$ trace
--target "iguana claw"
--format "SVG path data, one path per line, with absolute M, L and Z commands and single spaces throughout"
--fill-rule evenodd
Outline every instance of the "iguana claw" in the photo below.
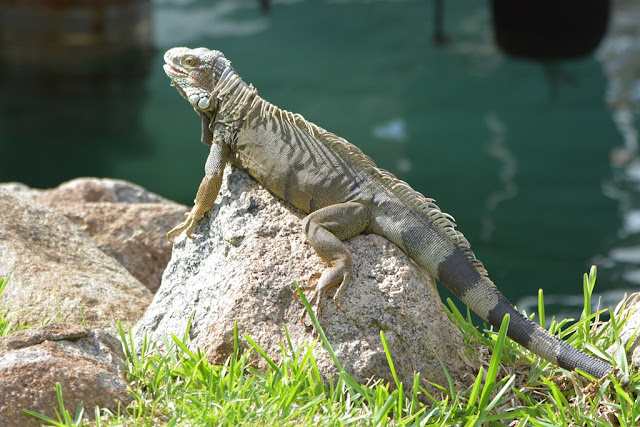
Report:
M 186 219 L 171 230 L 167 234 L 167 238 L 172 244 L 174 241 L 173 239 L 184 231 L 187 237 L 193 238 L 192 234 L 197 224 L 199 219 L 190 212 L 185 214 Z

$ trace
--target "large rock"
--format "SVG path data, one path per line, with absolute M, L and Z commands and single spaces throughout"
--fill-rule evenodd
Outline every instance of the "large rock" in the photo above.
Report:
M 95 178 L 88 177 L 84 178 L 79 178 L 63 183 L 55 188 L 41 191 L 36 197 L 39 202 L 51 205 L 59 203 L 68 203 L 75 202 L 79 203 L 92 202 L 125 203 L 168 203 L 168 200 L 158 195 L 151 192 L 140 186 L 121 180 L 106 178 Z
M 104 252 L 119 262 L 137 279 L 153 292 L 160 286 L 162 274 L 171 256 L 171 246 L 166 237 L 167 232 L 183 219 L 188 207 L 170 201 L 139 186 L 125 181 L 105 178 L 79 178 L 64 183 L 55 188 L 46 190 L 36 190 L 19 183 L 0 184 L 0 188 L 11 190 L 17 194 L 45 204 L 70 219 Z
M 123 361 L 124 357 L 121 345 L 117 338 L 103 331 L 92 331 L 80 326 L 60 324 L 51 324 L 46 326 L 13 333 L 0 339 L 0 426 L 40 426 L 42 421 L 22 411 L 26 409 L 57 419 L 55 409 L 59 410 L 55 382 L 61 383 L 64 406 L 74 415 L 78 404 L 83 404 L 86 415 L 92 419 L 95 405 L 116 412 L 119 405 L 126 406 L 133 399 L 127 390 Z
M 100 250 L 64 216 L 41 204 L 7 191 L 0 189 L 0 277 L 11 276 L 9 284 L 0 298 L 0 310 L 7 310 L 10 318 L 14 323 L 32 325 L 41 324 L 44 319 L 55 319 L 78 324 L 83 322 L 90 327 L 113 327 L 116 320 L 132 323 L 138 320 L 152 299 L 152 293 L 147 289 L 116 261 Z
M 274 197 L 237 169 L 227 168 L 223 187 L 212 211 L 196 228 L 193 240 L 182 237 L 175 245 L 173 255 L 153 302 L 135 328 L 135 338 L 139 343 L 146 334 L 152 337 L 173 333 L 180 337 L 184 334 L 189 318 L 193 313 L 189 346 L 207 349 L 212 363 L 223 363 L 233 350 L 233 326 L 237 322 L 240 334 L 247 333 L 275 360 L 280 359 L 280 343 L 285 341 L 285 325 L 295 347 L 300 348 L 315 339 L 313 329 L 299 323 L 302 306 L 294 297 L 294 280 L 304 285 L 311 276 L 321 272 L 326 267 L 305 240 L 301 227 L 302 214 Z M 399 377 L 410 390 L 415 372 L 420 372 L 422 379 L 446 385 L 446 378 L 438 359 L 442 361 L 456 382 L 467 383 L 471 369 L 465 361 L 467 352 L 461 332 L 448 320 L 433 282 L 394 245 L 380 236 L 362 235 L 345 242 L 354 255 L 355 270 L 353 279 L 342 296 L 337 307 L 330 296 L 322 303 L 320 321 L 341 363 L 356 380 L 363 382 L 370 378 L 392 379 L 380 340 L 380 330 L 385 332 Z M 318 345 L 314 351 L 320 371 L 326 377 L 334 376 L 336 370 L 326 351 Z M 267 365 L 257 355 L 252 362 L 263 368 Z
M 77 225 L 103 252 L 117 261 L 153 293 L 160 285 L 163 272 L 169 262 L 171 254 L 171 245 L 166 236 L 167 231 L 183 220 L 187 208 L 183 205 L 172 203 L 62 203 L 53 207 L 57 212 L 61 213 Z

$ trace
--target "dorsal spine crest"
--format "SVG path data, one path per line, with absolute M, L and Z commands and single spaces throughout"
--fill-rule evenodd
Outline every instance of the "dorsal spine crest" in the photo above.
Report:
M 433 199 L 426 197 L 386 170 L 377 167 L 371 158 L 366 155 L 356 146 L 328 131 L 305 119 L 301 114 L 295 113 L 279 108 L 260 97 L 252 85 L 247 85 L 235 72 L 230 65 L 224 70 L 218 83 L 212 93 L 212 97 L 216 97 L 219 103 L 221 113 L 230 111 L 232 116 L 243 120 L 259 108 L 259 114 L 262 119 L 286 122 L 315 138 L 329 148 L 350 161 L 371 176 L 375 180 L 409 205 L 421 212 L 445 233 L 448 238 L 467 256 L 482 276 L 488 277 L 488 273 L 481 262 L 477 259 L 464 235 L 457 230 L 454 218 L 450 215 L 441 211 Z M 245 114 L 240 117 L 240 112 L 247 110 Z

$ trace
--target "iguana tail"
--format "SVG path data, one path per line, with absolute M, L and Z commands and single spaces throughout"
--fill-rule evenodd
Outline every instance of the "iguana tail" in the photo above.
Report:
M 384 236 L 399 246 L 414 260 L 448 288 L 472 310 L 495 328 L 499 328 L 506 314 L 510 315 L 508 336 L 537 355 L 563 368 L 571 370 L 579 369 L 599 379 L 614 368 L 610 365 L 575 349 L 525 317 L 510 303 L 488 277 L 488 273 L 471 249 L 469 242 L 457 229 L 452 217 L 442 212 L 432 199 L 426 198 L 387 172 L 378 169 L 376 180 L 386 186 L 393 197 L 378 196 L 374 201 L 374 210 L 369 230 Z
M 467 252 L 457 247 L 438 264 L 437 275 L 438 279 L 476 313 L 494 327 L 499 328 L 505 315 L 510 314 L 510 321 L 507 334 L 510 338 L 539 356 L 563 368 L 570 370 L 579 369 L 599 379 L 614 368 L 610 365 L 578 350 L 554 336 L 547 331 L 518 312 L 514 307 L 490 280 L 470 260 Z

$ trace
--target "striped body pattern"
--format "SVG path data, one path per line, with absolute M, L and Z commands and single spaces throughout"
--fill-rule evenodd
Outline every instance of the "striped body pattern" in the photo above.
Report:
M 499 327 L 505 315 L 510 314 L 508 336 L 536 354 L 566 369 L 580 369 L 599 378 L 611 371 L 612 366 L 577 350 L 554 336 L 518 312 L 491 281 L 484 266 L 474 255 L 466 238 L 457 229 L 452 217 L 442 212 L 436 204 L 387 171 L 381 169 L 356 146 L 295 114 L 281 109 L 261 98 L 254 87 L 245 83 L 219 50 L 174 48 L 165 53 L 165 71 L 181 94 L 202 118 L 202 142 L 212 147 L 205 168 L 205 176 L 198 190 L 194 206 L 185 221 L 169 232 L 169 240 L 183 232 L 190 235 L 199 219 L 212 207 L 220 187 L 224 165 L 229 162 L 242 169 L 275 195 L 309 214 L 302 223 L 309 242 L 328 266 L 309 295 L 316 308 L 327 289 L 339 287 L 333 299 L 337 302 L 353 271 L 353 259 L 342 241 L 361 233 L 376 233 L 392 241 L 422 267 L 441 282 L 483 319 L 495 327 Z

